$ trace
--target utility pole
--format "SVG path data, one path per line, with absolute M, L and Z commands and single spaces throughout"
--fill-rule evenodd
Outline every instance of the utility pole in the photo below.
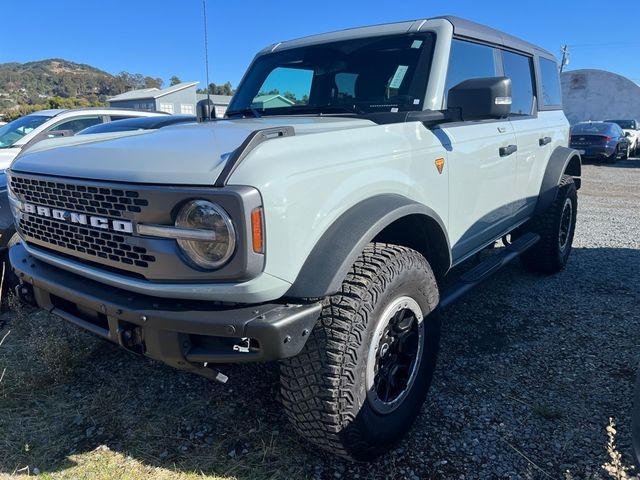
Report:
M 562 59 L 560 69 L 560 73 L 564 72 L 564 67 L 569 64 L 569 52 L 568 45 L 563 45 L 561 51 L 562 49 Z

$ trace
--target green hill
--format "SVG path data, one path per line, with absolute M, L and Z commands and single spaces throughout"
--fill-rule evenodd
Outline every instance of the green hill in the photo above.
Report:
M 108 97 L 136 88 L 161 87 L 162 79 L 124 72 L 117 75 L 112 75 L 89 65 L 75 63 L 62 59 L 48 59 L 46 60 L 24 63 L 8 63 L 0 64 L 0 112 L 8 113 L 37 105 L 46 105 L 55 97 L 66 99 L 77 99 L 83 103 L 97 104 L 104 101 Z

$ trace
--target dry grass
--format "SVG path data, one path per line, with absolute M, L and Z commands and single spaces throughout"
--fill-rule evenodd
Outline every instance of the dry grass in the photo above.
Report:
M 608 426 L 606 428 L 608 438 L 607 451 L 609 457 L 609 461 L 603 465 L 603 469 L 607 472 L 610 477 L 616 480 L 638 480 L 637 476 L 632 475 L 633 467 L 625 465 L 622 459 L 622 454 L 618 451 L 615 440 L 617 432 L 615 422 L 610 417 Z
M 308 453 L 283 417 L 277 398 L 277 373 L 269 366 L 249 365 L 224 368 L 231 378 L 230 384 L 223 386 L 130 354 L 117 347 L 83 332 L 61 320 L 38 310 L 21 307 L 12 301 L 13 311 L 0 315 L 0 479 L 37 474 L 44 479 L 156 479 L 189 480 L 194 479 L 225 480 L 302 479 L 316 477 L 314 468 L 319 464 L 317 452 Z M 616 426 L 612 422 L 606 430 L 610 440 L 606 446 L 609 460 L 602 468 L 603 474 L 615 480 L 634 480 L 632 468 L 625 466 L 615 444 Z M 532 414 L 547 420 L 562 420 L 562 412 L 551 404 L 540 403 L 528 406 Z M 373 464 L 360 478 L 391 478 L 402 465 L 391 462 L 388 467 Z M 537 475 L 545 472 L 512 446 L 518 454 L 534 465 Z M 566 480 L 575 478 L 569 470 L 563 475 Z
M 10 332 L 0 349 L 0 372 L 6 369 L 0 389 L 0 477 L 38 473 L 45 478 L 110 478 L 233 479 L 308 478 L 312 475 L 314 458 L 306 453 L 284 419 L 278 405 L 275 372 L 269 367 L 254 365 L 230 367 L 231 383 L 225 386 L 134 356 L 41 311 L 14 306 L 14 311 L 0 316 L 0 339 Z

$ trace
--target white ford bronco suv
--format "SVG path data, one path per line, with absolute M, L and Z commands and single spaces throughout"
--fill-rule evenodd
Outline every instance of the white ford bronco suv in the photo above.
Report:
M 71 138 L 64 144 L 35 146 L 15 160 L 8 174 L 12 206 L 22 241 L 10 249 L 11 264 L 22 282 L 17 292 L 53 313 L 129 350 L 223 382 L 220 364 L 279 360 L 282 404 L 294 426 L 303 437 L 333 454 L 360 461 L 372 459 L 390 448 L 407 432 L 424 402 L 434 369 L 439 339 L 439 311 L 515 257 L 520 257 L 527 269 L 549 274 L 564 268 L 572 247 L 581 170 L 580 154 L 568 148 L 569 126 L 562 110 L 557 63 L 551 53 L 508 35 L 462 19 L 445 17 L 353 29 L 279 43 L 258 53 L 244 77 L 224 118 L 102 140 Z M 502 238 L 505 245 L 457 278 L 441 282 L 450 270 Z

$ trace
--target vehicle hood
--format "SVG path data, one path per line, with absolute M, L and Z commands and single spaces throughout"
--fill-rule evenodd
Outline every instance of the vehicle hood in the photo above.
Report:
M 105 138 L 98 135 L 91 135 L 74 137 L 63 144 L 49 141 L 43 145 L 33 147 L 18 157 L 10 168 L 14 171 L 77 178 L 134 183 L 207 185 L 213 184 L 222 171 L 230 155 L 253 131 L 278 126 L 292 126 L 297 136 L 336 130 L 365 127 L 375 124 L 367 120 L 333 117 L 271 117 L 255 119 L 223 120 L 210 123 L 172 126 L 152 131 L 143 131 L 130 135 Z

